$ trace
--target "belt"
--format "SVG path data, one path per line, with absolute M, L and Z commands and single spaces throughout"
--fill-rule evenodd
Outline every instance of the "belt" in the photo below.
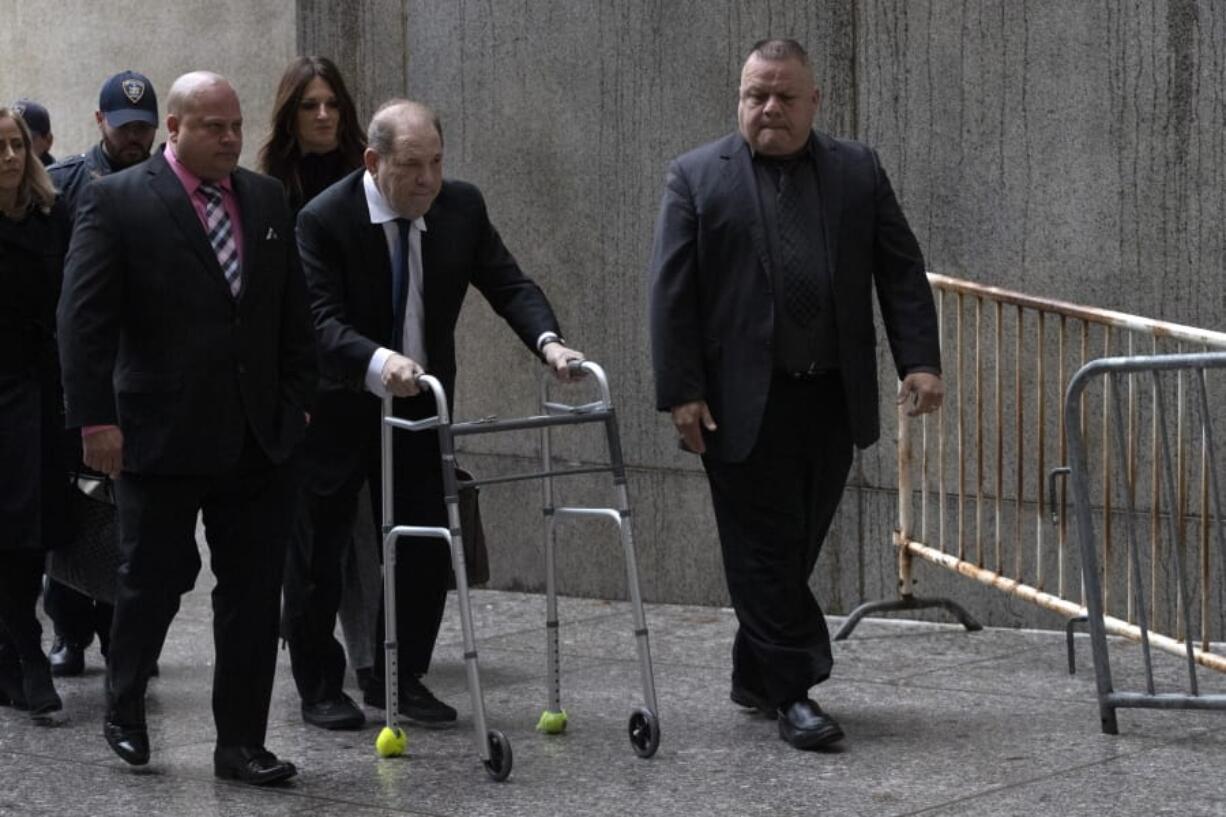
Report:
M 837 369 L 825 368 L 818 368 L 816 364 L 811 364 L 807 369 L 799 370 L 779 369 L 775 370 L 775 376 L 785 380 L 801 382 L 818 382 L 838 377 L 840 373 Z

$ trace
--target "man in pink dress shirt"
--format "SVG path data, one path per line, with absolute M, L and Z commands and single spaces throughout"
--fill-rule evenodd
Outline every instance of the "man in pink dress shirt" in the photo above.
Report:
M 281 578 L 294 494 L 287 460 L 302 435 L 316 380 L 314 337 L 288 209 L 279 182 L 236 167 L 242 147 L 242 115 L 236 92 L 224 78 L 206 71 L 180 76 L 167 98 L 169 144 L 139 167 L 100 179 L 88 187 L 78 210 L 58 318 L 69 426 L 82 426 L 85 463 L 115 477 L 124 561 L 119 571 L 107 677 L 106 741 L 121 758 L 134 766 L 149 763 L 150 749 L 145 713 L 145 687 L 183 593 L 192 588 L 201 566 L 194 533 L 201 512 L 217 585 L 213 593 L 215 650 L 213 708 L 217 731 L 215 775 L 261 785 L 283 781 L 297 773 L 292 763 L 280 760 L 263 746 L 275 664 Z

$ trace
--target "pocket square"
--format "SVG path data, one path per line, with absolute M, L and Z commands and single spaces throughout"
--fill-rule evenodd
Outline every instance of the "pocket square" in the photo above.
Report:
M 279 238 L 279 237 L 274 228 L 269 227 L 266 235 L 264 240 L 275 240 Z

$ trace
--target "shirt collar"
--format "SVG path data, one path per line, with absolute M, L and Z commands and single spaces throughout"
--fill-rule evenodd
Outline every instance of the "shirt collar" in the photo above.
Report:
M 363 175 L 363 185 L 372 224 L 383 224 L 401 218 L 391 207 L 375 183 L 373 176 L 368 169 Z M 427 230 L 424 216 L 419 216 L 411 222 L 414 227 L 423 232 Z
M 193 197 L 200 186 L 204 183 L 203 180 L 179 162 L 175 154 L 173 144 L 168 142 L 165 144 L 164 157 L 167 163 L 183 185 L 189 197 Z M 231 175 L 228 175 L 222 179 L 213 183 L 224 191 L 233 194 Z
M 803 157 L 816 160 L 817 156 L 817 143 L 816 134 L 810 129 L 809 137 L 804 147 L 797 153 L 787 157 L 774 157 L 758 154 L 742 135 L 742 141 L 749 153 L 751 158 L 756 160 L 775 161 L 785 162 Z

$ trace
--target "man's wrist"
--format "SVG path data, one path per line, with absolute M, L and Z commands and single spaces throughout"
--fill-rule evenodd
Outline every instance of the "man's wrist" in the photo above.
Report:
M 543 353 L 544 347 L 550 343 L 557 343 L 563 346 L 567 345 L 561 336 L 552 331 L 548 331 L 541 334 L 537 342 L 537 349 L 538 353 Z

